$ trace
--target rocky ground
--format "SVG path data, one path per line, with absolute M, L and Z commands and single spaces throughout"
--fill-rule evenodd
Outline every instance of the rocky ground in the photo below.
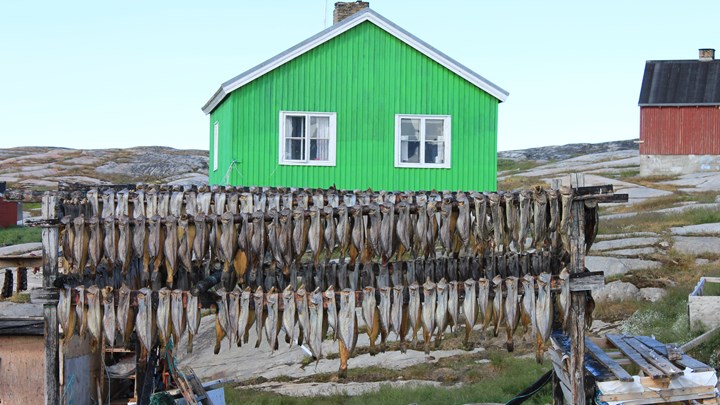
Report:
M 131 184 L 139 182 L 156 182 L 178 184 L 202 184 L 207 182 L 208 164 L 208 150 L 182 150 L 156 146 L 154 147 L 139 147 L 123 149 L 75 149 L 44 147 L 24 147 L 0 149 L 0 182 L 7 182 L 9 188 L 55 188 L 58 182 L 78 183 L 95 185 L 106 184 Z

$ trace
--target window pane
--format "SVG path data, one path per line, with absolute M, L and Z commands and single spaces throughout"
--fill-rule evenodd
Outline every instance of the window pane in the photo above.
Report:
M 443 135 L 444 121 L 437 119 L 427 119 L 425 126 L 426 132 L 425 134 L 426 140 L 443 140 Z
M 431 142 L 425 142 L 425 163 L 438 164 L 444 163 L 444 142 L 440 141 L 435 141 Z
M 286 139 L 285 148 L 285 160 L 305 160 L 304 153 L 304 140 L 300 139 Z
M 420 135 L 420 119 L 401 118 L 400 134 L 403 139 L 418 140 Z
M 329 140 L 325 139 L 310 139 L 310 160 L 323 161 L 329 160 Z
M 420 163 L 420 141 L 401 141 L 401 161 L 404 163 Z
M 313 138 L 329 139 L 329 128 L 330 122 L 329 117 L 310 117 L 310 137 Z
M 285 135 L 286 138 L 296 137 L 297 138 L 301 138 L 305 136 L 305 116 L 286 116 Z

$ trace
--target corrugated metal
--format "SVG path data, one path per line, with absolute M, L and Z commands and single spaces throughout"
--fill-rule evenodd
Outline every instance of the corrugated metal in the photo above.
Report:
M 217 119 L 220 123 L 220 160 L 218 172 L 211 172 L 210 181 L 214 184 L 224 184 L 224 175 L 233 160 L 237 162 L 230 178 L 230 184 L 247 185 L 315 187 L 335 187 L 350 189 L 460 189 L 492 190 L 496 188 L 497 118 L 498 100 L 469 83 L 369 22 L 365 22 L 235 91 L 211 114 L 211 126 Z M 337 112 L 336 167 L 287 166 L 278 165 L 279 111 Z M 452 116 L 452 169 L 400 169 L 394 167 L 394 142 L 395 114 L 432 114 Z M 231 141 L 227 136 L 232 136 L 233 148 L 226 147 Z M 235 123 L 227 126 L 226 119 Z
M 720 108 L 714 106 L 700 107 L 641 107 L 640 141 L 640 154 L 679 155 L 720 155 Z

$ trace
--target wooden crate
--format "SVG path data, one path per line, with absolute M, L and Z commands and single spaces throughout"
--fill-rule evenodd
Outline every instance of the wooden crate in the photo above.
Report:
M 688 298 L 688 309 L 690 328 L 703 328 L 708 330 L 720 326 L 720 296 L 716 295 L 706 295 L 706 287 L 712 283 L 720 283 L 720 277 L 702 277 Z
M 652 404 L 679 401 L 693 401 L 704 404 L 719 404 L 715 392 L 717 377 L 713 368 L 685 354 L 674 360 L 669 360 L 666 345 L 648 336 L 609 335 L 603 338 L 593 339 L 585 337 L 585 371 L 595 380 L 596 395 L 595 399 L 600 402 L 621 402 L 625 404 Z M 561 333 L 553 333 L 550 354 L 555 372 L 567 401 L 570 392 L 569 377 L 567 373 L 570 353 L 570 338 Z

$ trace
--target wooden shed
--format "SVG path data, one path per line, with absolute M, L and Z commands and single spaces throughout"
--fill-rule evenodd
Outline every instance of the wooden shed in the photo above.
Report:
M 209 116 L 210 184 L 309 187 L 400 190 L 447 189 L 496 190 L 498 105 L 509 96 L 506 91 L 403 29 L 369 8 L 366 2 L 336 3 L 335 24 L 282 53 L 223 83 L 202 109 Z
M 720 170 L 720 61 L 715 59 L 715 49 L 699 49 L 699 59 L 691 60 L 653 60 L 646 63 L 639 102 L 640 110 L 640 135 L 641 175 L 679 174 Z

